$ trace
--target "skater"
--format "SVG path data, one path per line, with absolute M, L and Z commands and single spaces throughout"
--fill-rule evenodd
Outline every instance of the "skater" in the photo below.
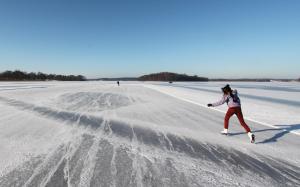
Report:
M 120 82 L 118 81 L 117 80 L 117 85 L 120 86 Z
M 255 141 L 255 136 L 251 131 L 247 124 L 245 123 L 242 112 L 241 107 L 241 103 L 237 93 L 237 90 L 233 90 L 229 87 L 231 86 L 227 84 L 226 86 L 222 88 L 223 94 L 223 96 L 221 100 L 215 103 L 210 103 L 206 105 L 209 107 L 214 107 L 219 106 L 225 103 L 226 102 L 228 106 L 228 108 L 227 112 L 225 116 L 224 123 L 224 130 L 220 133 L 226 135 L 228 134 L 228 129 L 229 121 L 230 117 L 234 114 L 236 115 L 241 125 L 243 126 L 247 133 L 250 139 L 251 143 L 254 143 Z

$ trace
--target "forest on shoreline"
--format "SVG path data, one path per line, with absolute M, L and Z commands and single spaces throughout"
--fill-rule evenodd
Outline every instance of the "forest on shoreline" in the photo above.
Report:
M 49 80 L 64 81 L 85 81 L 86 79 L 84 76 L 80 75 L 66 75 L 48 74 L 40 72 L 37 73 L 33 72 L 28 73 L 23 71 L 17 70 L 13 71 L 5 71 L 0 73 L 0 81 L 45 81 Z

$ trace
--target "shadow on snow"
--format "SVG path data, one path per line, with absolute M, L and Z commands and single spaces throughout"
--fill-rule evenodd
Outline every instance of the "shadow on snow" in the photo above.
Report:
M 300 128 L 300 124 L 293 124 L 289 125 L 275 125 L 276 127 L 280 127 L 278 128 L 270 128 L 258 130 L 251 131 L 254 133 L 256 133 L 268 131 L 273 131 L 278 132 L 271 137 L 264 140 L 260 142 L 255 143 L 257 144 L 272 143 L 276 142 L 281 138 L 287 134 L 288 134 L 292 131 L 299 130 Z M 238 135 L 245 134 L 245 132 L 239 132 L 237 133 L 230 133 L 231 137 L 232 136 Z

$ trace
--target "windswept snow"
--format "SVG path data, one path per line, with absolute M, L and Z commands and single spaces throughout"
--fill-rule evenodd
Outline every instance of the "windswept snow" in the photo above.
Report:
M 20 83 L 6 82 L 0 84 L 0 186 L 181 186 L 257 186 L 300 186 L 300 138 L 298 134 L 300 127 L 300 96 L 300 85 L 296 83 L 235 83 L 231 85 L 240 92 L 244 114 L 248 118 L 247 122 L 257 137 L 257 144 L 250 144 L 247 136 L 234 117 L 231 121 L 230 128 L 231 136 L 223 136 L 218 133 L 222 130 L 225 105 L 216 110 L 204 106 L 209 102 L 217 101 L 221 96 L 220 88 L 225 83 L 174 83 L 176 84 L 127 82 L 118 87 L 115 82 L 28 82 Z

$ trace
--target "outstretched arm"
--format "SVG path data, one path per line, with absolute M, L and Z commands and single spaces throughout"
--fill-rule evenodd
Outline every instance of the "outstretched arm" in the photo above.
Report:
M 225 103 L 227 98 L 227 96 L 224 96 L 221 98 L 222 99 L 217 102 L 208 104 L 207 106 L 210 107 L 214 107 L 219 106 Z

